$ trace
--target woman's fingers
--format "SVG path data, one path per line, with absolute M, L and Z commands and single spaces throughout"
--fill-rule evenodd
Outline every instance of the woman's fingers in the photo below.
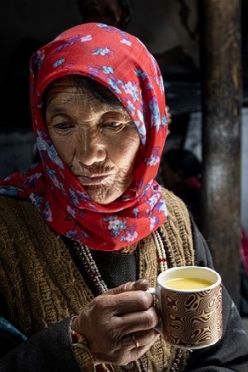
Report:
M 140 279 L 134 282 L 128 282 L 118 287 L 112 289 L 105 292 L 102 296 L 107 296 L 108 300 L 108 306 L 113 308 L 113 310 L 116 315 L 120 315 L 126 313 L 139 311 L 146 310 L 154 304 L 154 297 L 150 294 L 146 292 L 149 287 L 149 282 L 145 279 Z
M 107 292 L 93 299 L 77 318 L 73 319 L 72 328 L 85 336 L 90 349 L 97 361 L 120 364 L 124 364 L 141 356 L 155 341 L 158 336 L 154 328 L 158 321 L 157 309 L 153 306 L 153 296 L 146 292 L 148 285 L 147 280 L 143 281 L 131 282 Z
M 146 291 L 149 287 L 149 282 L 145 279 L 140 279 L 134 282 L 128 282 L 115 288 L 109 290 L 104 293 L 103 295 L 107 295 L 114 294 L 114 295 L 119 294 L 125 292 L 141 290 Z
M 147 310 L 138 312 L 134 312 L 126 314 L 123 315 L 119 320 L 120 324 L 120 328 L 122 332 L 127 334 L 129 333 L 138 332 L 143 330 L 147 330 L 154 329 L 157 325 L 159 321 L 159 318 L 158 311 L 155 307 L 151 307 Z
M 150 330 L 148 331 L 143 332 L 145 331 L 136 332 L 129 334 L 125 335 L 122 339 L 121 346 L 122 349 L 125 346 L 129 348 L 131 350 L 136 348 L 140 348 L 145 346 L 156 341 L 159 337 L 159 333 L 154 332 L 154 330 Z

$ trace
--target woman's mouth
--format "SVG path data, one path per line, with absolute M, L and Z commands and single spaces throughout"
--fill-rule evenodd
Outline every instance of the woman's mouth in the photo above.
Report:
M 106 182 L 112 175 L 112 173 L 108 173 L 106 174 L 96 174 L 88 176 L 76 176 L 78 180 L 82 186 L 95 185 L 101 184 Z

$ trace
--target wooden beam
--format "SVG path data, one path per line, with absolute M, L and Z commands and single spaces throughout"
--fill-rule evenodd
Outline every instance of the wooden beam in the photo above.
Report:
M 200 9 L 199 16 L 201 28 L 201 43 L 202 98 L 203 125 L 202 129 L 203 167 L 203 234 L 208 242 L 213 256 L 215 266 L 222 276 L 224 283 L 238 307 L 240 294 L 239 278 L 240 272 L 240 189 L 240 130 L 242 95 L 241 72 L 241 7 L 240 0 L 199 0 Z

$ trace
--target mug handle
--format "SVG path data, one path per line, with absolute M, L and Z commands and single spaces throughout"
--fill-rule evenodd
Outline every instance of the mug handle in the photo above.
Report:
M 149 287 L 147 290 L 147 292 L 153 295 L 158 296 L 157 292 L 155 287 Z
M 156 288 L 154 287 L 149 287 L 147 290 L 147 292 L 157 297 L 159 306 L 160 313 L 161 311 L 161 306 L 158 293 Z M 156 331 L 162 335 L 163 335 L 163 331 L 162 322 L 161 315 L 158 323 L 154 328 Z

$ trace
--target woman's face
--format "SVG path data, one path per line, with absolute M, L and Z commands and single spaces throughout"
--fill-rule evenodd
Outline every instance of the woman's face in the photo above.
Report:
M 64 77 L 53 82 L 47 93 L 45 117 L 50 137 L 59 155 L 69 168 L 89 195 L 97 202 L 101 204 L 107 204 L 115 200 L 124 193 L 133 181 L 135 162 L 140 143 L 139 136 L 135 125 L 123 107 L 100 102 L 85 89 L 78 88 L 71 77 Z

